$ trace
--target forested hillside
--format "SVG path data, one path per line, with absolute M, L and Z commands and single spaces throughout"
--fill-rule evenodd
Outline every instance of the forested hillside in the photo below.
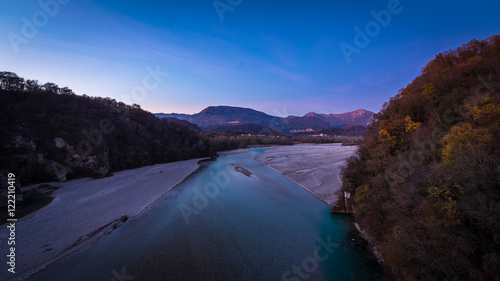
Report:
M 343 190 L 353 193 L 355 204 L 355 218 L 395 274 L 402 280 L 500 280 L 500 94 L 500 36 L 496 35 L 482 41 L 473 40 L 455 50 L 439 54 L 423 68 L 421 75 L 403 89 L 385 105 L 363 138 L 364 143 L 355 157 L 350 159 L 344 171 Z
M 25 80 L 10 72 L 1 72 L 0 97 L 1 134 L 0 139 L 0 170 L 15 173 L 21 184 L 57 180 L 64 180 L 75 177 L 90 176 L 97 177 L 107 175 L 114 171 L 179 160 L 208 156 L 212 154 L 206 141 L 195 131 L 188 128 L 178 121 L 159 119 L 152 114 L 141 109 L 139 105 L 129 105 L 107 98 L 81 96 L 75 95 L 69 88 L 61 88 L 51 82 L 40 86 L 35 80 Z

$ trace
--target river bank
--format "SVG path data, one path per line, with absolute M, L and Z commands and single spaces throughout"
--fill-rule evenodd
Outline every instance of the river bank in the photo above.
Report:
M 89 178 L 76 179 L 66 182 L 53 182 L 48 184 L 60 187 L 52 195 L 53 201 L 43 208 L 19 220 L 16 225 L 17 232 L 16 241 L 16 275 L 5 271 L 0 272 L 0 280 L 22 280 L 31 274 L 40 270 L 56 260 L 67 255 L 96 240 L 117 227 L 129 218 L 137 216 L 169 191 L 185 180 L 201 167 L 198 163 L 202 158 L 178 162 L 162 164 L 114 173 L 111 177 L 93 180 Z M 7 238 L 9 229 L 3 228 L 0 232 L 0 238 Z M 6 247 L 7 243 L 2 243 L 2 248 Z M 27 186 L 28 190 L 34 186 Z
M 319 145 L 307 144 L 287 146 L 278 146 L 272 147 L 263 153 L 256 156 L 254 159 L 269 168 L 281 174 L 308 191 L 323 201 L 332 206 L 332 213 L 341 214 L 352 214 L 353 212 L 350 195 L 345 199 L 346 194 L 337 194 L 340 189 L 342 184 L 340 175 L 341 169 L 344 164 L 346 159 L 355 154 L 357 150 L 357 146 L 342 146 L 339 144 L 323 144 Z M 373 254 L 372 260 L 375 264 L 379 264 L 383 267 L 384 275 L 390 280 L 394 280 L 390 271 L 384 263 L 380 254 L 370 241 L 370 239 L 357 223 L 354 223 L 355 229 L 351 234 L 351 238 L 356 246 L 361 251 Z
M 357 146 L 341 146 L 341 144 L 302 144 L 300 145 L 271 147 L 263 153 L 255 157 L 256 160 L 267 167 L 276 171 L 310 192 L 317 197 L 331 206 L 338 198 L 337 192 L 340 190 L 341 184 L 340 171 L 346 159 L 355 154 L 357 150 Z

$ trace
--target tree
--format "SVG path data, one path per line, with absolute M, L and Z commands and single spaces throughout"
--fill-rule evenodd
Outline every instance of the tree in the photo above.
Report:
M 42 86 L 42 88 L 43 90 L 54 93 L 58 93 L 59 91 L 59 86 L 54 83 L 48 82 L 46 83 Z
M 483 168 L 491 162 L 490 152 L 493 139 L 488 130 L 483 128 L 475 129 L 468 123 L 464 123 L 458 126 L 454 126 L 448 134 L 443 139 L 443 147 L 442 151 L 443 157 L 443 163 L 446 165 L 451 165 L 455 167 L 459 167 L 464 170 Z
M 27 80 L 26 83 L 26 90 L 29 92 L 34 92 L 41 88 L 40 87 L 39 83 L 38 85 L 38 80 Z

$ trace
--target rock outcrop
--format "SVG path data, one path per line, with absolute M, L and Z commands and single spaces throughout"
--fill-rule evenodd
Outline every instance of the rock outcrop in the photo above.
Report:
M 354 212 L 352 202 L 351 193 L 347 192 L 343 192 L 339 197 L 339 199 L 332 205 L 331 209 L 331 213 L 342 214 L 353 214 Z

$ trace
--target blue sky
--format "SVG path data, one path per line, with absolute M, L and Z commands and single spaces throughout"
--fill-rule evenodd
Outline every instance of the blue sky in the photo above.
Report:
M 438 53 L 457 47 L 473 38 L 483 39 L 500 32 L 500 1 L 420 1 L 416 0 L 362 1 L 336 1 L 186 0 L 182 1 L 80 0 L 3 1 L 0 11 L 0 70 L 15 71 L 19 76 L 70 87 L 78 94 L 109 97 L 131 104 L 135 103 L 152 112 L 195 113 L 210 105 L 228 105 L 249 107 L 275 115 L 301 115 L 312 111 L 320 113 L 340 113 L 362 108 L 377 112 L 385 102 L 418 75 L 422 67 Z M 365 33 L 370 42 L 356 45 L 356 26 Z M 340 44 L 348 44 L 357 50 L 346 58 Z M 381 15 L 390 15 L 390 20 L 381 16 L 383 25 L 377 22 L 372 12 L 379 13 L 384 10 Z M 150 72 L 160 72 L 154 79 Z M 29 25 L 33 25 L 37 31 L 30 30 Z

